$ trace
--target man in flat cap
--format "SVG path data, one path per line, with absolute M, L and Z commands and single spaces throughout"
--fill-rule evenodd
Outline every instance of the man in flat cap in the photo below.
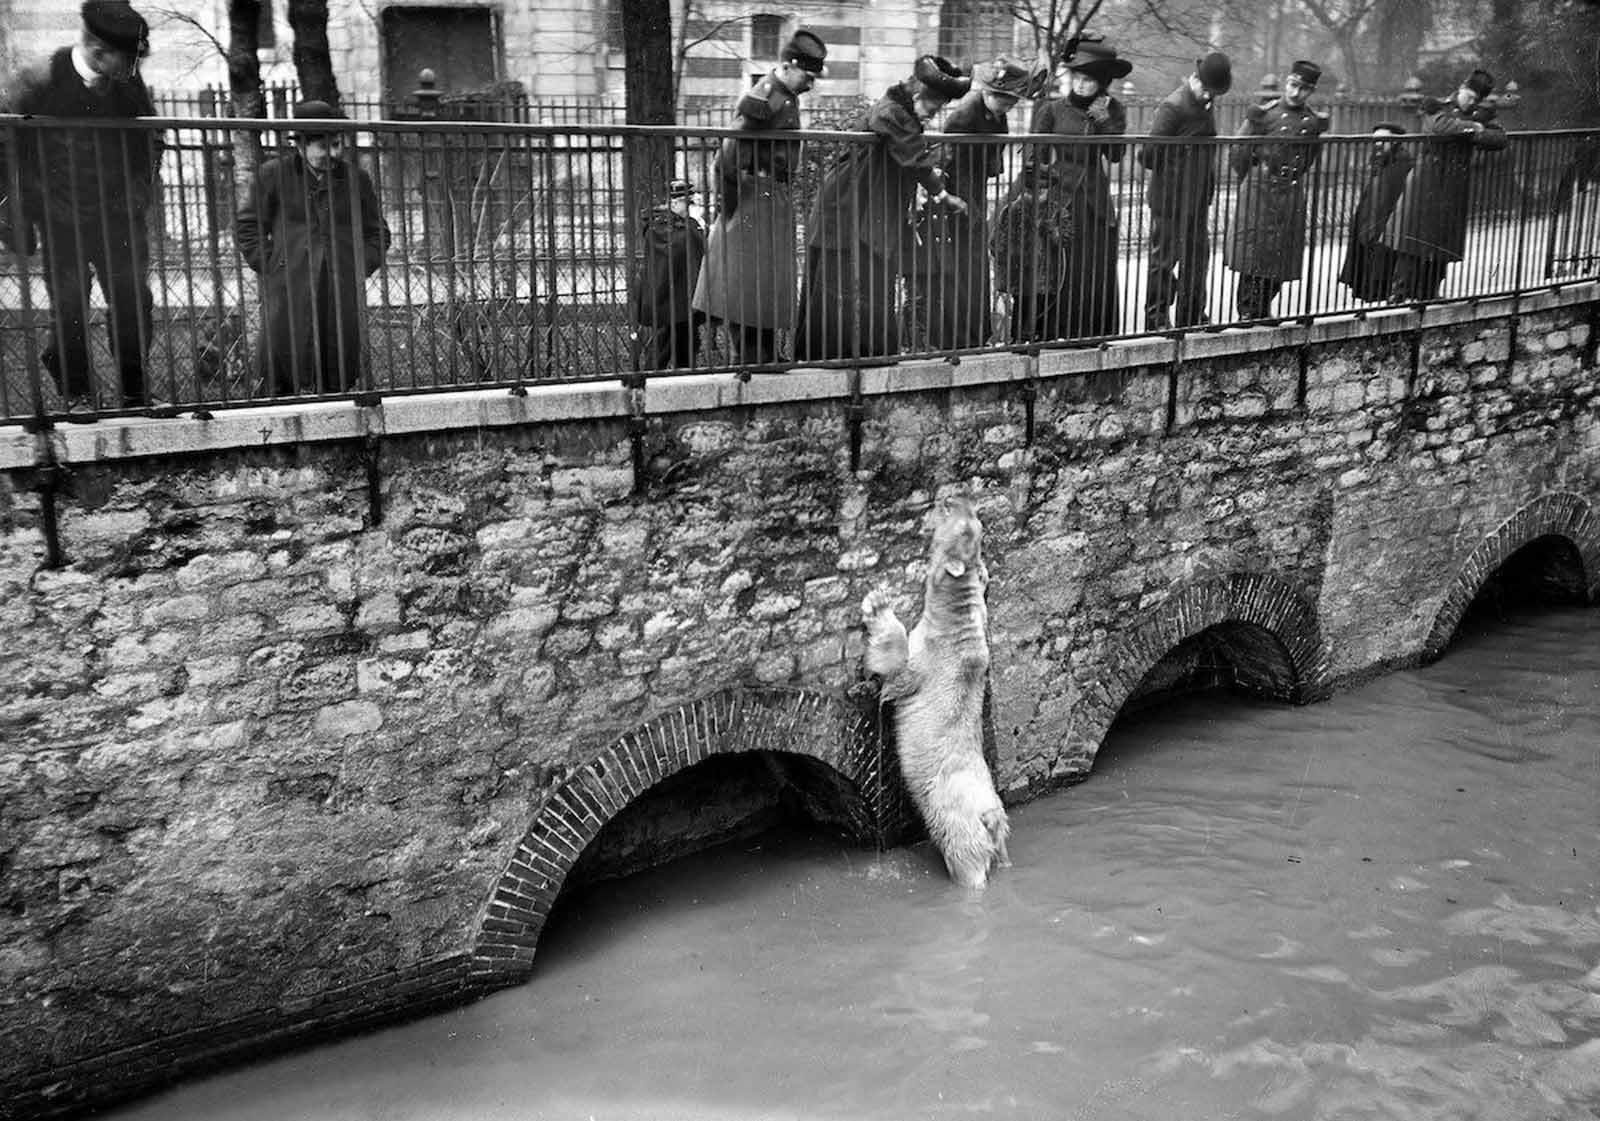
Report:
M 325 101 L 309 100 L 295 105 L 294 151 L 264 162 L 257 171 L 235 221 L 235 245 L 247 265 L 259 275 L 264 318 L 257 360 L 266 385 L 281 396 L 344 392 L 358 387 L 362 373 L 366 279 L 380 267 L 391 240 L 371 179 L 364 170 L 343 158 L 343 147 L 350 134 L 308 122 L 342 120 L 345 114 Z
M 1306 240 L 1306 198 L 1303 184 L 1321 152 L 1318 139 L 1329 127 L 1328 115 L 1312 109 L 1307 102 L 1323 72 L 1313 61 L 1295 61 L 1285 81 L 1282 97 L 1248 108 L 1239 135 L 1253 140 L 1233 146 L 1229 158 L 1231 169 L 1240 182 L 1235 213 L 1224 248 L 1224 265 L 1240 274 L 1236 309 L 1241 320 L 1266 320 L 1283 282 L 1301 277 Z
M 937 151 L 926 136 L 924 127 L 946 104 L 967 94 L 972 80 L 942 56 L 924 55 L 915 60 L 911 76 L 897 83 L 847 125 L 846 131 L 872 133 L 871 139 L 843 141 L 819 188 L 807 229 L 807 269 L 795 355 L 802 360 L 887 357 L 900 351 L 896 283 L 916 259 L 917 237 L 913 208 L 920 185 L 934 206 L 966 211 L 968 203 L 950 191 Z
M 152 200 L 163 142 L 159 131 L 74 124 L 15 130 L 17 151 L 7 151 L 0 140 L 0 197 L 19 184 L 19 195 L 0 207 L 0 234 L 23 256 L 42 250 L 44 279 L 54 315 L 42 359 L 71 411 L 99 407 L 86 333 L 91 271 L 105 296 L 113 352 L 120 372 L 120 395 L 106 394 L 110 407 L 142 407 L 148 403 L 145 366 L 150 340 L 151 293 L 147 281 L 149 246 L 146 212 Z M 0 98 L 0 112 L 46 117 L 123 119 L 154 116 L 154 106 L 137 70 L 148 49 L 148 24 L 125 0 L 86 0 L 81 9 L 82 29 L 79 43 L 58 49 L 47 60 L 18 74 Z
M 1196 61 L 1196 70 L 1158 106 L 1149 131 L 1149 136 L 1192 139 L 1200 143 L 1145 145 L 1140 152 L 1140 162 L 1151 171 L 1147 195 L 1151 216 L 1151 238 L 1146 297 L 1146 329 L 1154 331 L 1207 323 L 1205 290 L 1209 255 L 1208 209 L 1216 186 L 1216 153 L 1208 141 L 1217 135 L 1213 102 L 1232 87 L 1231 63 L 1225 53 L 1213 52 Z
M 793 325 L 796 306 L 795 220 L 791 181 L 800 164 L 801 142 L 755 135 L 725 139 L 717 159 L 718 215 L 710 230 L 705 258 L 694 293 L 693 308 L 727 324 L 738 359 L 745 364 L 766 364 L 777 360 L 777 330 Z M 777 66 L 738 98 L 731 127 L 753 135 L 801 128 L 800 99 L 825 71 L 826 47 L 814 33 L 800 28 L 781 50 Z
M 1493 90 L 1493 78 L 1481 69 L 1472 71 L 1451 100 L 1425 99 L 1421 107 L 1423 122 L 1419 133 L 1432 141 L 1419 147 L 1417 161 L 1380 241 L 1397 253 L 1390 298 L 1401 303 L 1437 298 L 1449 263 L 1460 261 L 1464 255 L 1473 153 L 1506 148 L 1507 138 L 1490 107 L 1482 103 Z

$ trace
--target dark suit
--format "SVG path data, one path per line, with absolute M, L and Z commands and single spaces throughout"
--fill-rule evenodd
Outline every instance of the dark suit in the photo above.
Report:
M 1152 329 L 1205 322 L 1205 284 L 1209 253 L 1209 233 L 1206 220 L 1216 181 L 1215 147 L 1203 143 L 1188 145 L 1146 145 L 1140 152 L 1140 162 L 1152 172 L 1146 197 L 1151 213 L 1151 241 L 1146 300 L 1146 327 Z M 1214 138 L 1217 134 L 1213 107 L 1197 99 L 1186 81 L 1158 106 L 1149 134 L 1154 137 Z M 1171 320 L 1168 314 L 1176 301 Z
M 146 219 L 163 144 L 159 132 L 133 129 L 100 129 L 59 125 L 15 131 L 21 151 L 7 152 L 0 138 L 0 194 L 9 189 L 13 166 L 20 180 L 20 196 L 9 217 L 16 248 L 30 252 L 36 239 L 44 254 L 44 278 L 55 316 L 42 360 L 65 396 L 90 395 L 93 382 L 86 331 L 91 270 L 106 297 L 112 346 L 120 373 L 122 403 L 131 407 L 147 403 L 145 362 L 150 343 L 152 298 L 147 279 L 149 240 Z M 89 88 L 73 64 L 72 48 L 61 48 L 44 64 L 23 72 L 0 102 L 0 112 L 48 117 L 126 119 L 155 115 L 149 93 L 138 76 Z

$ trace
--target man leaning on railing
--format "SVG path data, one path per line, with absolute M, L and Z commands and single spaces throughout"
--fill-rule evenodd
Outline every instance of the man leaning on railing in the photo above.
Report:
M 106 299 L 112 348 L 120 372 L 120 406 L 141 407 L 147 404 L 146 360 L 150 344 L 152 296 L 148 285 L 149 241 L 146 219 L 163 144 L 158 131 L 62 125 L 13 129 L 15 152 L 0 142 L 0 195 L 9 196 L 14 183 L 21 189 L 0 211 L 0 234 L 24 257 L 42 250 L 44 282 L 54 311 L 49 338 L 41 357 L 71 411 L 93 411 L 99 404 L 86 337 L 91 269 Z M 71 119 L 130 119 L 155 115 L 150 95 L 139 75 L 140 60 L 148 53 L 148 25 L 125 0 L 86 0 L 81 9 L 82 31 L 79 43 L 56 50 L 47 60 L 18 74 L 0 99 L 0 113 Z

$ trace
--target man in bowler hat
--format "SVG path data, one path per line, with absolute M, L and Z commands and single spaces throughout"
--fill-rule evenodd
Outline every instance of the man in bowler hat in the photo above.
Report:
M 90 123 L 13 130 L 17 149 L 9 151 L 0 138 L 0 196 L 17 195 L 0 204 L 0 233 L 20 255 L 42 252 L 44 281 L 54 313 L 42 360 L 71 411 L 99 406 L 86 336 L 91 272 L 105 296 L 112 349 L 120 374 L 120 396 L 109 399 L 113 407 L 142 407 L 148 403 L 145 364 L 150 342 L 152 297 L 147 280 L 149 241 L 146 212 L 152 200 L 163 141 L 156 130 L 95 128 Z M 18 74 L 0 98 L 0 112 L 80 120 L 145 118 L 156 113 L 138 67 L 148 51 L 148 24 L 125 0 L 85 0 L 80 11 L 82 28 L 79 41 Z
M 1158 106 L 1148 135 L 1192 139 L 1201 143 L 1145 145 L 1140 152 L 1140 162 L 1151 171 L 1147 199 L 1151 214 L 1151 236 L 1146 298 L 1146 329 L 1152 331 L 1207 323 L 1205 286 L 1209 254 L 1208 210 L 1216 186 L 1216 158 L 1212 146 L 1204 141 L 1217 136 L 1213 102 L 1232 87 L 1231 62 L 1225 54 L 1213 51 L 1197 61 L 1195 71 Z
M 825 71 L 826 48 L 818 36 L 801 28 L 785 44 L 776 67 L 738 98 L 731 127 L 751 135 L 725 139 L 716 161 L 718 215 L 710 230 L 706 254 L 693 297 L 693 308 L 728 325 L 738 360 L 748 365 L 777 361 L 777 330 L 792 326 L 796 309 L 797 255 L 794 247 L 796 220 L 790 179 L 799 170 L 801 143 L 796 140 L 766 138 L 761 134 L 801 128 L 800 99 Z
M 326 101 L 308 100 L 295 106 L 294 151 L 263 163 L 252 180 L 245 203 L 235 218 L 235 244 L 246 264 L 259 275 L 264 318 L 258 358 L 264 376 L 279 396 L 332 393 L 355 389 L 362 375 L 366 279 L 380 267 L 391 240 L 371 179 L 364 170 L 342 158 L 348 133 L 306 123 L 344 119 L 344 114 Z
M 1242 320 L 1266 319 L 1283 282 L 1301 277 L 1306 243 L 1306 198 L 1303 184 L 1321 152 L 1317 140 L 1329 127 L 1328 115 L 1312 109 L 1307 102 L 1322 74 L 1321 68 L 1311 61 L 1295 61 L 1285 81 L 1282 96 L 1248 108 L 1239 135 L 1252 141 L 1232 147 L 1229 158 L 1231 169 L 1240 181 L 1235 216 L 1224 246 L 1224 264 L 1240 274 L 1237 298 L 1237 313 Z

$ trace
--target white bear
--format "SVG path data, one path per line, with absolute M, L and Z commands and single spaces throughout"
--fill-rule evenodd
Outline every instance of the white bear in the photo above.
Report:
M 983 757 L 982 713 L 989 658 L 985 593 L 988 577 L 981 555 L 982 526 L 969 500 L 960 496 L 944 499 L 934 533 L 925 587 L 923 615 L 909 636 L 895 615 L 887 589 L 875 589 L 863 600 L 862 613 L 867 632 L 866 669 L 883 677 L 881 700 L 896 702 L 897 755 L 905 783 L 953 879 L 967 888 L 983 888 L 993 865 L 1008 866 L 1009 821 Z

